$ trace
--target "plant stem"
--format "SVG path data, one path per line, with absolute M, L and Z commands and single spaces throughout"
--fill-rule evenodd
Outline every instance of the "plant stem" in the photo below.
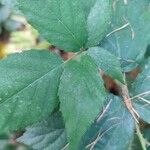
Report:
M 136 123 L 139 123 L 138 119 L 139 117 L 139 115 L 134 108 L 132 104 L 132 103 L 129 93 L 126 80 L 125 73 L 124 76 L 124 83 L 123 85 L 120 81 L 118 84 L 118 86 L 119 86 L 121 91 L 120 92 L 122 93 L 120 93 L 123 98 L 125 104 L 127 108 L 131 114 L 134 119 Z
M 120 83 L 122 84 L 120 84 L 121 89 L 121 93 L 127 108 L 133 117 L 135 121 L 136 128 L 137 134 L 138 137 L 143 150 L 147 150 L 146 146 L 146 142 L 140 130 L 138 123 L 139 123 L 137 119 L 137 117 L 139 118 L 140 116 L 139 115 L 133 107 L 132 104 L 131 98 L 130 98 L 128 89 L 125 77 L 125 73 L 124 76 L 124 78 L 125 84 Z
M 136 127 L 137 135 L 141 144 L 143 150 L 147 150 L 146 146 L 146 142 L 142 134 L 138 125 L 136 123 Z

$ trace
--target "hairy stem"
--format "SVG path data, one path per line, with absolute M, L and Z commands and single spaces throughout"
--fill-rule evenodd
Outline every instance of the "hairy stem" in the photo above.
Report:
M 136 111 L 133 106 L 130 98 L 128 89 L 127 85 L 125 85 L 121 84 L 121 93 L 125 104 L 127 108 L 133 117 L 136 122 L 139 123 L 138 119 L 139 117 L 139 115 Z
M 136 123 L 136 127 L 137 135 L 141 144 L 143 150 L 147 150 L 146 145 L 146 141 L 143 136 L 138 125 Z
M 124 77 L 125 84 L 120 83 L 121 90 L 121 94 L 124 100 L 124 102 L 127 108 L 133 117 L 134 118 L 136 127 L 137 135 L 141 144 L 143 150 L 147 150 L 146 146 L 146 142 L 140 130 L 140 128 L 138 124 L 139 123 L 138 118 L 140 117 L 139 115 L 133 107 L 131 99 L 129 95 L 129 93 L 125 77 L 125 74 Z

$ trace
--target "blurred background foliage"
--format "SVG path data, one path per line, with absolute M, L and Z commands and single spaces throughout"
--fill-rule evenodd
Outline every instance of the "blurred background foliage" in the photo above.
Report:
M 45 41 L 42 37 L 40 37 L 37 31 L 30 26 L 27 22 L 24 17 L 22 17 L 15 7 L 15 0 L 1 0 L 0 3 L 0 58 L 4 57 L 5 56 L 10 53 L 12 53 L 18 51 L 27 50 L 32 48 L 36 48 L 47 49 L 50 45 L 49 43 Z

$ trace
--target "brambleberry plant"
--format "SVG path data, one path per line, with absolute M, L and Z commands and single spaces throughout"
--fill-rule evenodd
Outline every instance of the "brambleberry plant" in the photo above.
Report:
M 41 150 L 136 150 L 139 148 L 144 150 L 148 149 L 149 144 L 148 140 L 150 133 L 150 129 L 145 132 L 140 130 L 145 124 L 150 125 L 150 60 L 149 55 L 150 47 L 148 46 L 150 43 L 150 0 L 16 0 L 16 6 L 34 28 L 48 41 L 58 48 L 66 52 L 74 52 L 74 56 L 65 61 L 59 56 L 47 50 L 32 50 L 10 55 L 0 61 L 0 131 L 4 132 L 21 130 L 26 128 L 25 132 L 17 141 L 25 144 L 34 149 Z M 107 88 L 104 76 L 111 78 L 117 89 L 117 94 L 111 91 Z M 138 69 L 136 79 L 129 78 L 129 74 L 133 72 Z

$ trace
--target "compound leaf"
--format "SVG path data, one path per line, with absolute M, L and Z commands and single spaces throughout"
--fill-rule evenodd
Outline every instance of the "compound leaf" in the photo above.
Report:
M 59 83 L 59 79 L 62 72 L 62 68 L 58 66 L 62 65 L 62 60 L 56 55 L 47 51 L 38 51 L 33 50 L 11 55 L 4 59 L 0 61 L 0 119 L 0 131 L 16 130 L 27 126 L 45 117 L 58 105 L 57 92 L 58 87 Z
M 131 143 L 134 136 L 134 127 L 135 129 L 134 121 L 132 117 L 126 108 L 124 104 L 122 99 L 116 96 L 111 95 L 108 99 L 109 100 L 103 112 L 99 117 L 92 125 L 88 130 L 85 135 L 84 135 L 80 144 L 80 149 L 97 150 L 127 150 L 129 147 Z
M 99 39 L 103 37 L 106 29 L 108 25 L 107 25 L 110 20 L 110 14 L 111 16 L 110 8 L 110 4 L 109 0 L 73 0 L 44 0 L 46 1 L 40 0 L 17 0 L 18 2 L 18 6 L 23 13 L 27 18 L 29 22 L 34 27 L 51 43 L 59 48 L 64 50 L 67 51 L 79 51 L 81 47 L 82 48 L 86 48 L 85 47 L 88 40 L 88 45 L 94 45 L 99 43 Z M 95 33 L 96 30 L 96 35 Z M 88 38 L 89 35 L 89 40 Z
M 99 74 L 97 67 L 88 55 L 80 55 L 74 60 L 69 61 L 65 66 L 64 71 L 61 77 L 61 80 L 59 90 L 59 96 L 61 104 L 60 105 L 61 109 L 64 119 L 65 123 L 71 150 L 76 150 L 80 140 L 82 136 L 101 110 L 104 102 L 105 100 L 105 91 L 104 87 L 103 82 Z
M 106 50 L 102 49 L 104 48 L 96 47 L 92 47 L 94 48 L 90 48 L 87 52 L 87 56 L 88 54 L 95 62 L 99 68 L 103 70 L 106 74 L 110 76 L 114 79 L 116 79 L 120 81 L 120 82 L 124 82 L 123 77 L 122 70 L 120 64 L 120 62 L 118 61 L 116 56 L 114 55 L 113 55 Z
M 27 128 L 25 134 L 24 132 L 23 136 L 18 139 L 17 140 L 17 141 L 25 144 L 33 148 L 33 149 L 40 150 L 59 150 L 66 146 L 67 144 L 67 136 L 66 134 L 64 125 L 62 117 L 60 112 L 55 112 L 57 113 L 53 113 L 50 117 L 46 119 L 41 122 L 35 124 L 30 127 Z

